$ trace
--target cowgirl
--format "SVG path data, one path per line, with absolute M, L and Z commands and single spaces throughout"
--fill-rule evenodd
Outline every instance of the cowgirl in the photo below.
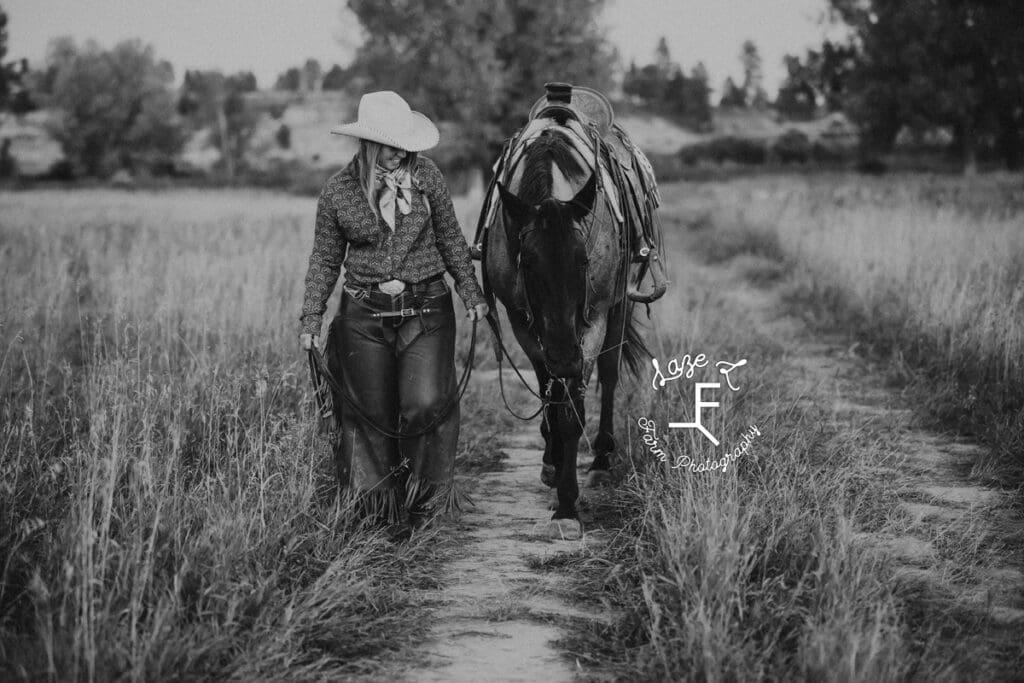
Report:
M 305 281 L 301 342 L 305 350 L 316 344 L 327 302 L 345 264 L 342 304 L 329 327 L 325 352 L 329 370 L 343 384 L 356 408 L 335 394 L 334 404 L 342 435 L 335 451 L 342 486 L 358 497 L 363 511 L 390 524 L 401 520 L 404 509 L 415 526 L 433 512 L 454 508 L 453 473 L 459 426 L 458 404 L 451 405 L 456 389 L 454 355 L 455 323 L 451 292 L 443 274 L 449 272 L 472 320 L 481 320 L 488 312 L 444 179 L 433 161 L 416 153 L 434 147 L 440 139 L 437 127 L 392 91 L 366 93 L 360 100 L 357 121 L 332 129 L 332 133 L 359 138 L 360 150 L 347 167 L 326 181 L 318 201 L 313 249 Z M 397 440 L 385 432 L 412 434 L 425 431 L 422 435 Z

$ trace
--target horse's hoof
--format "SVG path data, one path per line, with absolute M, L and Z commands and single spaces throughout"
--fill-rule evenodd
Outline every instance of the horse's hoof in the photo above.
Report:
M 542 465 L 541 476 L 541 482 L 548 487 L 556 487 L 556 471 L 554 466 L 546 463 Z
M 587 488 L 596 488 L 611 485 L 611 476 L 609 471 L 605 470 L 591 470 L 588 474 L 585 486 Z
M 582 524 L 578 519 L 565 518 L 561 519 L 553 519 L 548 522 L 545 530 L 548 538 L 559 540 L 579 540 L 583 534 Z

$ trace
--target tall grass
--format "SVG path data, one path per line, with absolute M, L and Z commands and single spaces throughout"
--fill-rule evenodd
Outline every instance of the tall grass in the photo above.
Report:
M 885 421 L 843 432 L 790 363 L 791 353 L 756 312 L 765 300 L 756 288 L 766 281 L 797 283 L 794 305 L 812 321 L 854 326 L 865 343 L 886 344 L 907 372 L 944 371 L 962 380 L 987 380 L 1010 401 L 1020 393 L 1020 315 L 1012 320 L 1006 310 L 1020 311 L 1020 232 L 1014 221 L 1024 196 L 1013 182 L 995 180 L 972 195 L 952 180 L 907 179 L 904 186 L 853 178 L 775 178 L 719 184 L 665 186 L 661 210 L 674 286 L 653 308 L 651 344 L 660 361 L 704 352 L 710 359 L 747 359 L 740 393 L 714 392 L 721 408 L 709 412 L 711 431 L 735 439 L 754 423 L 764 435 L 727 472 L 691 472 L 661 461 L 642 440 L 635 421 L 642 415 L 660 426 L 658 447 L 674 456 L 685 455 L 697 462 L 720 458 L 723 451 L 691 432 L 664 429 L 667 422 L 692 418 L 694 381 L 721 381 L 710 368 L 654 391 L 651 371 L 625 388 L 622 424 L 627 459 L 620 471 L 622 482 L 615 494 L 596 499 L 596 520 L 616 531 L 607 547 L 579 551 L 556 563 L 571 570 L 581 598 L 614 605 L 620 616 L 612 624 L 577 626 L 576 640 L 567 642 L 600 681 L 608 670 L 619 680 L 957 680 L 1002 670 L 981 626 L 960 620 L 957 639 L 937 623 L 953 623 L 923 597 L 903 590 L 891 564 L 856 539 L 860 532 L 899 533 L 896 486 L 875 470 L 890 466 Z
M 922 381 L 923 395 L 939 424 L 982 436 L 993 446 L 994 457 L 978 462 L 974 473 L 992 480 L 1024 481 L 1024 462 L 1019 457 L 1024 440 L 1024 233 L 1020 230 L 1024 196 L 1019 178 L 999 175 L 967 181 L 945 178 L 912 177 L 891 181 L 845 177 L 797 178 L 719 186 L 718 205 L 735 209 L 722 222 L 742 226 L 748 234 L 769 233 L 797 268 L 798 303 L 829 321 L 854 331 L 866 345 L 890 359 L 897 374 Z
M 662 188 L 667 250 L 673 283 L 667 295 L 653 306 L 648 339 L 663 368 L 669 359 L 704 353 L 712 365 L 654 390 L 652 367 L 625 388 L 619 437 L 626 456 L 620 465 L 621 484 L 613 495 L 599 498 L 592 513 L 598 522 L 617 530 L 606 548 L 580 550 L 567 562 L 582 598 L 612 603 L 620 615 L 610 626 L 588 626 L 571 649 L 582 652 L 593 680 L 604 680 L 610 670 L 616 680 L 902 680 L 916 661 L 891 580 L 891 566 L 854 540 L 854 532 L 876 526 L 887 511 L 878 488 L 863 475 L 878 456 L 850 446 L 853 437 L 837 432 L 825 410 L 803 396 L 796 375 L 784 362 L 790 351 L 763 326 L 738 267 L 732 289 L 691 256 L 698 251 L 713 262 L 744 252 L 749 263 L 780 256 L 768 239 L 742 247 L 713 232 L 706 211 L 715 208 L 712 188 L 668 184 Z M 694 382 L 722 382 L 704 398 L 721 404 L 703 412 L 703 422 L 722 442 L 718 448 L 692 430 L 667 429 L 667 424 L 694 418 Z M 726 471 L 695 472 L 671 466 L 683 455 L 698 463 L 720 460 L 753 425 L 761 434 Z M 637 421 L 645 417 L 657 424 L 657 446 L 670 455 L 665 463 L 642 441 Z M 732 378 L 739 391 L 731 392 L 713 365 L 714 361 L 748 361 Z
M 307 380 L 296 337 L 314 201 L 246 192 L 109 193 L 90 191 L 0 195 L 0 388 L 0 671 L 5 679 L 147 680 L 168 678 L 333 679 L 349 673 L 379 673 L 420 627 L 415 589 L 437 584 L 437 556 L 446 545 L 428 536 L 394 547 L 378 532 L 356 526 L 335 500 L 330 451 L 309 415 Z M 482 400 L 463 409 L 468 421 L 490 405 Z

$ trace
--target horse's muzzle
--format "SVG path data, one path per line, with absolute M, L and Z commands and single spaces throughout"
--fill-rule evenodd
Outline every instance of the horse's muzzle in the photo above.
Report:
M 583 361 L 582 352 L 577 348 L 574 353 L 563 354 L 545 353 L 545 364 L 550 374 L 555 378 L 578 378 L 582 375 Z

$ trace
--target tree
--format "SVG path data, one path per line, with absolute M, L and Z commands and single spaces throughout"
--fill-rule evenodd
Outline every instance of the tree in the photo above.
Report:
M 731 77 L 727 77 L 723 83 L 721 96 L 719 106 L 725 108 L 746 108 L 747 102 L 744 90 L 736 86 L 735 83 Z
M 691 71 L 690 77 L 683 82 L 683 99 L 685 103 L 684 116 L 702 129 L 710 125 L 712 121 L 712 113 L 710 99 L 711 89 L 708 84 L 708 74 L 704 62 L 699 62 Z
M 703 62 L 698 62 L 691 71 L 687 86 L 689 92 L 687 100 L 689 104 L 689 116 L 697 122 L 701 128 L 709 126 L 712 121 L 712 111 L 710 97 L 711 89 L 709 85 L 709 78 L 707 70 Z
M 302 69 L 302 89 L 309 91 L 314 91 L 318 89 L 322 75 L 322 68 L 319 62 L 315 59 L 307 59 Z
M 12 87 L 12 82 L 16 81 L 16 76 L 4 61 L 8 51 L 7 43 L 8 39 L 7 26 L 8 18 L 6 13 L 0 7 L 0 109 L 5 108 L 11 94 Z
M 746 104 L 755 108 L 764 108 L 767 104 L 767 96 L 763 88 L 763 82 L 762 59 L 755 43 L 747 39 L 742 45 L 740 58 L 744 74 L 744 80 L 742 88 Z
M 334 91 L 341 90 L 345 88 L 349 79 L 346 70 L 341 67 L 336 63 L 327 72 L 324 76 L 321 85 L 321 89 L 325 91 Z
M 679 66 L 672 61 L 666 38 L 661 36 L 655 49 L 655 55 L 654 66 L 667 82 L 679 70 Z
M 49 103 L 60 113 L 60 121 L 51 131 L 61 143 L 65 154 L 71 162 L 91 175 L 106 176 L 120 167 L 135 171 L 140 166 L 154 167 L 168 164 L 184 144 L 184 134 L 175 112 L 172 92 L 173 70 L 169 63 L 157 60 L 151 47 L 136 41 L 124 41 L 107 52 L 92 40 L 80 49 L 69 38 L 52 43 L 47 60 L 46 76 L 50 90 Z
M 275 84 L 274 89 L 279 90 L 283 90 L 297 92 L 302 88 L 302 73 L 297 67 L 291 67 L 283 73 L 278 76 Z
M 613 55 L 595 20 L 604 0 L 570 0 L 553 4 L 544 0 L 511 0 L 501 3 L 480 3 L 469 0 L 424 3 L 413 0 L 349 0 L 347 5 L 360 22 L 367 36 L 350 69 L 353 78 L 349 85 L 355 91 L 390 88 L 402 93 L 416 108 L 437 119 L 451 121 L 459 126 L 463 158 L 488 169 L 501 141 L 523 124 L 530 105 L 543 94 L 543 84 L 548 81 L 567 81 L 600 89 L 610 85 Z
M 845 97 L 849 111 L 861 126 L 866 143 L 875 151 L 889 150 L 903 125 L 918 130 L 934 126 L 947 126 L 953 130 L 955 147 L 967 172 L 974 170 L 979 149 L 990 149 L 1010 167 L 1019 167 L 1024 160 L 1024 70 L 1024 51 L 1018 29 L 1024 22 L 1024 5 L 1014 0 L 871 0 L 867 3 L 853 0 L 830 0 L 834 12 L 854 30 L 855 40 L 847 46 L 856 56 Z
M 633 61 L 623 80 L 623 92 L 639 100 L 654 110 L 674 116 L 697 128 L 703 128 L 710 122 L 711 114 L 706 68 L 700 63 L 687 78 L 680 65 L 672 60 L 666 39 L 662 36 L 654 50 L 654 62 L 638 68 Z
M 632 64 L 623 81 L 623 92 L 636 98 L 649 105 L 660 105 L 665 102 L 666 94 L 669 83 L 663 75 L 656 64 L 649 64 L 637 69 L 635 64 Z
M 195 71 L 186 71 L 177 110 L 191 120 L 194 128 L 211 127 L 211 142 L 220 150 L 223 169 L 227 178 L 234 178 L 255 129 L 258 115 L 245 105 L 244 88 L 249 85 L 248 78 L 226 77 L 218 71 Z
M 249 93 L 258 91 L 256 76 L 251 72 L 242 71 L 227 77 L 225 86 L 228 91 L 239 93 Z
M 851 46 L 825 41 L 820 50 L 808 49 L 803 58 L 793 55 L 785 55 L 784 61 L 788 75 L 778 91 L 776 106 L 780 113 L 791 119 L 807 119 L 813 116 L 818 106 L 823 105 L 827 111 L 834 112 L 842 109 L 852 72 L 856 67 L 856 54 Z
M 0 110 L 10 109 L 14 114 L 20 114 L 34 109 L 35 105 L 26 88 L 24 82 L 29 70 L 27 60 L 23 59 L 10 62 L 5 62 L 8 50 L 7 43 L 8 39 L 7 26 L 8 18 L 5 12 L 0 7 Z
M 792 55 L 785 55 L 784 60 L 787 72 L 786 80 L 780 86 L 776 100 L 776 108 L 781 115 L 792 120 L 808 120 L 814 117 L 817 108 L 818 90 L 815 86 L 819 79 L 817 74 L 820 73 L 820 54 L 809 50 L 806 63 L 801 62 L 800 58 Z

